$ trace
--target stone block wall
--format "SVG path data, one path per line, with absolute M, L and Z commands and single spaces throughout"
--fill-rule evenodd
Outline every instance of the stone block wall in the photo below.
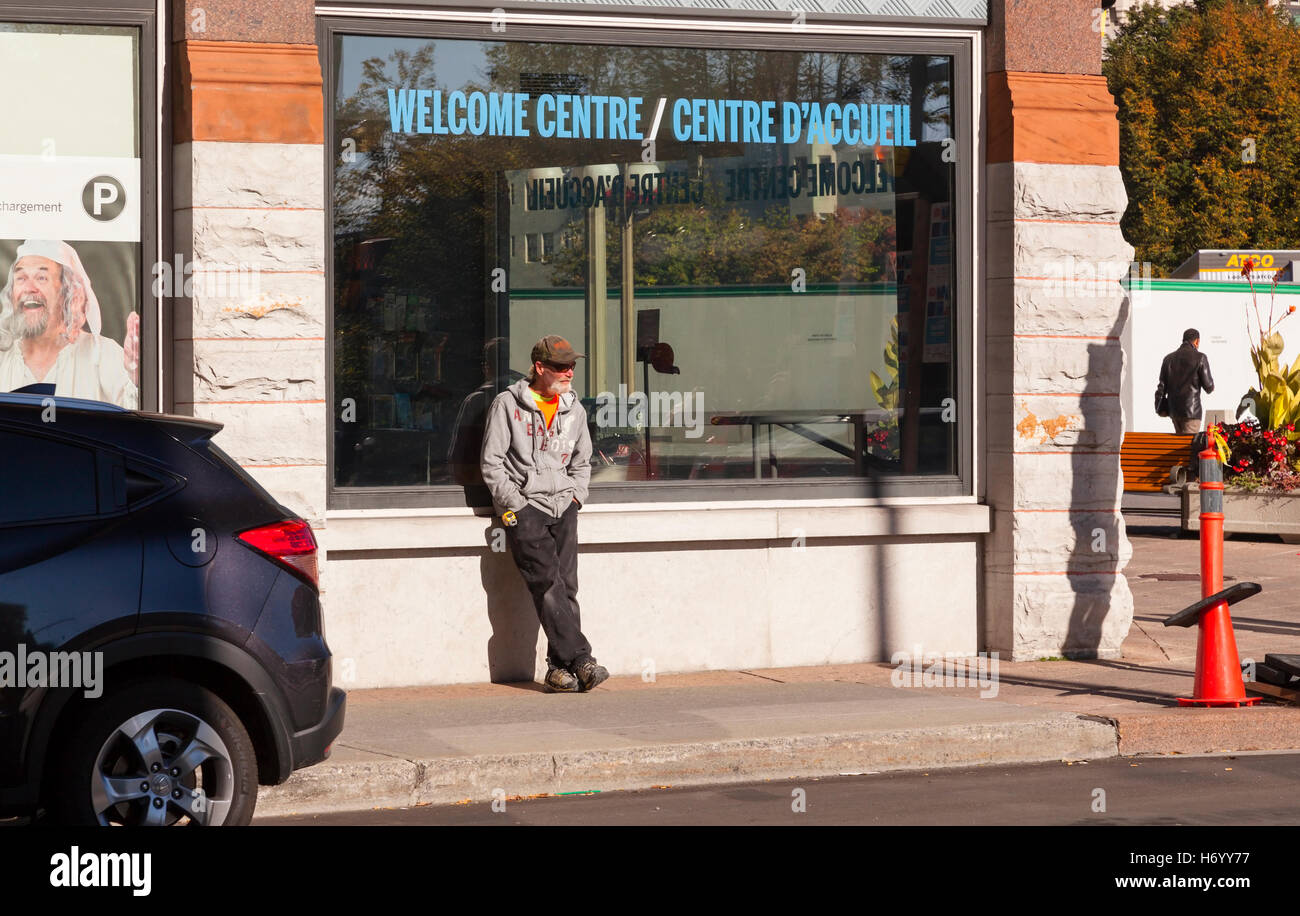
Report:
M 173 5 L 174 72 L 173 225 L 174 252 L 180 264 L 194 264 L 191 289 L 173 299 L 173 365 L 169 409 L 226 423 L 216 441 L 287 506 L 318 525 L 323 524 L 326 490 L 327 383 L 323 131 L 324 102 L 311 2 L 275 2 L 274 17 L 241 0 L 178 0 Z
M 1122 571 L 1131 554 L 1120 510 L 1122 487 L 1119 454 L 1123 436 L 1121 335 L 1127 311 L 1120 279 L 1134 256 L 1118 227 L 1127 202 L 1118 166 L 1118 129 L 1115 106 L 1100 75 L 1100 42 L 1092 27 L 1092 0 L 994 0 L 990 32 L 986 106 L 988 139 L 985 316 L 984 440 L 986 500 L 993 509 L 993 530 L 985 541 L 985 646 L 1019 660 L 1049 656 L 1116 657 L 1132 622 L 1132 598 Z

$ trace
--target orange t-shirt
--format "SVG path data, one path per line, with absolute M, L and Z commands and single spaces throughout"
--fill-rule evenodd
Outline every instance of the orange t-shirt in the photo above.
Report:
M 555 396 L 548 400 L 544 398 L 534 389 L 529 388 L 535 402 L 544 415 L 547 430 L 551 425 L 558 407 L 558 395 Z

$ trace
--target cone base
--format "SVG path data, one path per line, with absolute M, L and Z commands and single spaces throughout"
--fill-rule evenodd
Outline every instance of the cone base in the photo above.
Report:
M 1200 706 L 1205 707 L 1231 707 L 1252 706 L 1260 702 L 1262 698 L 1258 697 L 1243 697 L 1239 698 L 1229 698 L 1217 699 L 1199 698 L 1191 699 L 1178 697 L 1177 701 L 1180 707 Z

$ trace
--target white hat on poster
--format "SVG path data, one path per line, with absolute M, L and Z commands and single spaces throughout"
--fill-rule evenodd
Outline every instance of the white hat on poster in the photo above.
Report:
M 91 285 L 89 277 L 83 266 L 79 256 L 72 246 L 63 241 L 32 239 L 22 243 L 17 250 L 14 265 L 24 256 L 37 256 L 47 258 L 78 274 L 84 286 L 86 297 L 85 312 L 92 334 L 99 336 L 102 326 L 102 318 L 99 303 Z M 13 267 L 10 267 L 10 279 L 12 279 Z

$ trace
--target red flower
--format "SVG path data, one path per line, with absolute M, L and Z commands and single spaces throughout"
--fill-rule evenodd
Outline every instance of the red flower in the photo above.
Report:
M 1242 276 L 1249 277 L 1254 265 L 1253 259 L 1248 258 L 1243 265 L 1241 273 Z

